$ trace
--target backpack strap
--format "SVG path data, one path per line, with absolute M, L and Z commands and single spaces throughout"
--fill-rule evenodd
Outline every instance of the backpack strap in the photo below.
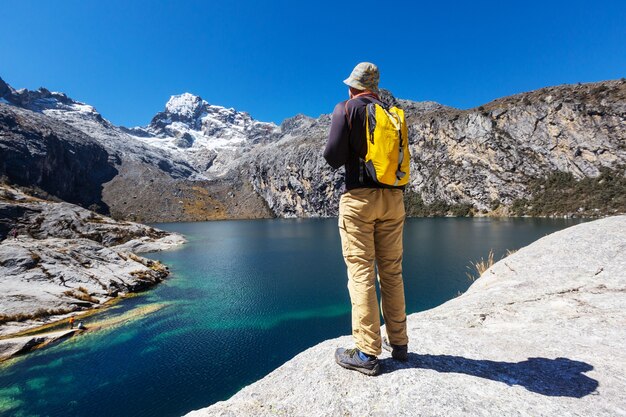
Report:
M 351 119 L 348 110 L 348 103 L 353 100 L 358 98 L 365 97 L 369 96 L 378 101 L 380 101 L 376 94 L 368 91 L 358 94 L 347 100 L 344 106 L 344 110 L 346 119 L 350 130 L 352 129 Z M 359 184 L 365 184 L 364 180 L 365 170 L 365 161 L 359 157 Z M 366 118 L 369 117 L 369 111 L 371 105 L 372 107 L 374 103 L 371 102 L 366 104 Z M 372 143 L 374 139 L 373 133 L 374 133 L 372 128 L 370 134 L 366 133 L 366 141 L 368 136 L 371 138 Z M 372 118 L 375 122 L 375 109 L 373 109 L 374 113 Z
M 401 168 L 404 157 L 404 139 L 402 133 L 402 118 L 394 111 L 393 116 L 397 119 L 399 126 L 398 135 L 399 133 L 399 152 L 398 165 L 396 173 L 396 181 L 394 185 L 397 185 L 400 179 L 401 179 L 407 174 L 401 170 Z
M 349 128 L 352 129 L 351 120 L 350 116 L 348 113 L 348 103 L 353 100 L 360 97 L 367 96 L 372 96 L 379 101 L 378 97 L 376 94 L 369 91 L 365 91 L 362 93 L 360 93 L 354 96 L 345 102 L 344 108 L 345 116 L 348 122 Z
M 366 114 L 368 130 L 366 132 L 367 137 L 370 142 L 374 145 L 374 132 L 376 128 L 376 104 L 372 102 L 366 105 Z

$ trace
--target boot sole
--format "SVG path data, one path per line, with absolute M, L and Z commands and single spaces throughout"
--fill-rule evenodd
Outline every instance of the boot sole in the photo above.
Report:
M 380 368 L 380 367 L 379 363 L 375 363 L 377 364 L 371 369 L 360 367 L 355 366 L 348 364 L 343 363 L 337 360 L 336 359 L 336 363 L 342 367 L 346 369 L 354 370 L 364 374 L 368 376 L 374 376 L 378 375 Z

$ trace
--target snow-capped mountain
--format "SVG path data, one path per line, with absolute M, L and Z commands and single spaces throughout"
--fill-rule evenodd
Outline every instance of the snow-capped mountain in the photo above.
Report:
M 159 166 L 167 166 L 170 174 L 177 178 L 187 178 L 196 174 L 187 161 L 173 156 L 168 152 L 145 144 L 132 138 L 124 129 L 116 126 L 104 118 L 93 106 L 74 100 L 63 93 L 52 92 L 42 87 L 35 91 L 24 89 L 15 90 L 0 78 L 0 96 L 8 103 L 27 110 L 42 114 L 67 124 L 95 139 L 107 149 L 110 160 L 141 162 Z
M 178 177 L 192 177 L 198 179 L 222 178 L 231 176 L 236 161 L 255 144 L 269 140 L 278 128 L 275 124 L 256 121 L 248 113 L 210 104 L 201 98 L 189 93 L 172 96 L 165 106 L 165 110 L 155 115 L 150 124 L 144 127 L 128 128 L 116 126 L 101 116 L 93 106 L 71 99 L 65 93 L 52 92 L 44 88 L 33 91 L 25 89 L 15 90 L 0 79 L 0 98 L 7 103 L 55 118 L 97 139 L 106 146 L 112 155 L 124 154 L 124 158 L 149 160 L 160 166 L 164 166 Z
M 210 104 L 198 96 L 188 93 L 172 96 L 166 104 L 164 111 L 157 113 L 147 127 L 130 129 L 126 130 L 140 141 L 176 154 L 185 159 L 201 173 L 208 178 L 221 178 L 229 176 L 236 161 L 255 144 L 269 140 L 278 128 L 275 124 L 256 121 L 248 113 Z
M 183 221 L 222 218 L 243 218 L 266 217 L 271 215 L 264 202 L 254 191 L 247 180 L 240 178 L 237 163 L 253 144 L 269 140 L 271 131 L 277 129 L 274 124 L 254 121 L 247 113 L 210 105 L 201 99 L 190 94 L 175 96 L 155 118 L 155 122 L 143 128 L 128 128 L 116 126 L 101 116 L 94 107 L 72 99 L 62 93 L 51 92 L 43 88 L 33 91 L 25 89 L 15 90 L 0 78 L 0 104 L 5 111 L 0 116 L 0 176 L 7 173 L 2 165 L 16 159 L 27 165 L 33 163 L 29 149 L 41 142 L 59 139 L 61 148 L 72 154 L 74 152 L 64 139 L 79 136 L 57 126 L 66 125 L 94 140 L 103 147 L 110 167 L 117 173 L 106 182 L 90 185 L 94 189 L 100 189 L 103 212 L 114 217 L 142 221 Z M 32 184 L 50 193 L 49 188 L 33 178 Z M 64 161 L 54 159 L 43 164 L 56 167 Z M 188 147 L 177 145 L 187 139 L 191 139 Z M 210 130 L 217 136 L 206 136 Z M 168 119 L 172 120 L 172 124 L 162 122 Z
M 0 79 L 0 94 L 5 103 L 12 104 L 25 109 L 53 116 L 70 113 L 80 114 L 82 119 L 95 121 L 109 127 L 113 127 L 113 125 L 104 119 L 96 110 L 93 106 L 73 100 L 63 93 L 57 92 L 52 92 L 44 88 L 40 88 L 35 91 L 24 89 L 15 90 Z
M 166 104 L 164 111 L 157 114 L 146 128 L 147 131 L 159 137 L 178 136 L 185 133 L 190 133 L 200 140 L 206 140 L 206 145 L 211 147 L 230 146 L 247 141 L 254 141 L 265 138 L 276 128 L 275 124 L 256 121 L 247 112 L 239 112 L 232 108 L 226 108 L 221 106 L 211 105 L 200 97 L 189 93 L 172 96 Z

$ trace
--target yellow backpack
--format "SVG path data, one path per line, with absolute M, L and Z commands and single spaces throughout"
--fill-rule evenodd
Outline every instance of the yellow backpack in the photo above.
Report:
M 405 116 L 403 110 L 395 106 L 387 109 L 376 103 L 369 103 L 366 108 L 366 121 L 367 153 L 364 161 L 367 172 L 374 181 L 380 184 L 395 187 L 405 186 L 409 181 L 410 159 L 408 144 L 408 134 Z

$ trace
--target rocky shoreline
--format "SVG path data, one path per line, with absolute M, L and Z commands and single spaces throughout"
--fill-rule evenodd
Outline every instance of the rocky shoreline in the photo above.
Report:
M 65 202 L 54 202 L 30 196 L 19 189 L 5 184 L 0 186 L 0 241 L 0 338 L 4 339 L 19 333 L 101 308 L 115 299 L 150 288 L 165 279 L 169 273 L 168 268 L 160 262 L 141 257 L 137 253 L 167 250 L 183 244 L 185 240 L 183 236 L 132 222 L 121 222 Z M 0 360 L 5 356 L 0 347 Z
M 616 216 L 582 224 L 551 234 L 512 254 L 492 266 L 462 295 L 432 310 L 410 315 L 407 320 L 409 337 L 409 360 L 405 363 L 394 361 L 387 352 L 381 356 L 382 375 L 370 377 L 341 368 L 334 363 L 333 353 L 336 348 L 352 346 L 351 337 L 347 336 L 323 342 L 301 353 L 259 381 L 243 389 L 229 400 L 189 413 L 189 417 L 210 416 L 354 416 L 358 415 L 393 416 L 503 416 L 611 416 L 626 415 L 626 364 L 623 353 L 626 332 L 626 216 Z

